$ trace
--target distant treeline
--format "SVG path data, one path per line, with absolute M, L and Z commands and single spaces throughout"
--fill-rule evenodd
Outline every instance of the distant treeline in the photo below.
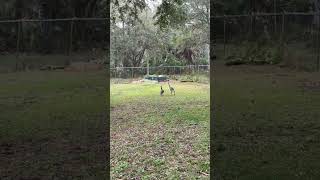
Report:
M 55 51 L 65 52 L 96 47 L 106 48 L 107 32 L 106 34 L 107 24 L 103 21 L 58 21 L 54 22 L 20 22 L 0 23 L 0 52 L 26 51 L 57 52 Z M 0 20 L 27 19 L 46 19 L 69 18 L 78 17 L 76 18 L 105 17 L 105 9 L 107 1 L 101 0 L 84 1 L 82 0 L 77 1 L 73 0 L 57 0 L 53 1 L 47 0 L 32 0 L 28 1 L 20 0 L 0 0 Z

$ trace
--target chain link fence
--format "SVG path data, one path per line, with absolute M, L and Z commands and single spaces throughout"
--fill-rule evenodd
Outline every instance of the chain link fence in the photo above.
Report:
M 108 42 L 109 35 L 107 31 L 109 27 L 108 23 L 109 19 L 105 18 L 69 18 L 65 19 L 46 19 L 30 20 L 26 19 L 16 20 L 0 20 L 0 72 L 9 72 L 33 70 L 38 70 L 45 66 L 56 66 L 65 67 L 71 63 L 76 62 L 105 61 L 106 57 L 106 51 L 109 47 Z
M 166 75 L 177 76 L 186 75 L 197 74 L 201 74 L 205 75 L 209 77 L 210 70 L 210 66 L 208 65 L 190 65 L 188 66 L 167 66 L 149 67 L 149 74 L 152 75 Z M 140 78 L 148 74 L 148 67 L 118 67 L 114 68 L 110 68 L 110 77 L 113 78 Z
M 272 13 L 264 14 L 239 15 L 233 15 L 217 16 L 213 17 L 214 35 L 215 42 L 214 45 L 215 54 L 218 60 L 223 60 L 240 64 L 242 63 L 269 64 L 277 64 L 301 70 L 310 71 L 319 71 L 320 39 L 320 15 L 317 13 Z

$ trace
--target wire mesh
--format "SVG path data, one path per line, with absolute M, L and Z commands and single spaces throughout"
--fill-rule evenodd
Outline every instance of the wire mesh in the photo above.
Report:
M 264 63 L 277 64 L 305 71 L 319 71 L 319 47 L 320 42 L 319 27 L 320 22 L 319 14 L 315 13 L 271 13 L 267 14 L 259 13 L 261 14 L 241 15 L 233 15 L 217 16 L 213 17 L 215 48 L 215 53 L 217 60 L 234 61 L 240 60 L 247 63 L 264 64 Z
M 208 76 L 209 76 L 210 68 L 209 70 L 210 66 L 208 65 L 191 65 L 187 66 L 167 66 L 149 67 L 149 75 L 161 75 L 178 76 L 196 74 L 202 74 Z M 139 78 L 143 77 L 147 75 L 147 67 L 117 67 L 115 68 L 111 68 L 110 71 L 110 77 L 113 78 Z
M 7 20 L 0 21 L 0 54 L 1 64 L 0 72 L 9 72 L 35 70 L 40 70 L 45 66 L 54 66 L 65 67 L 69 65 L 73 62 L 103 61 L 106 57 L 106 51 L 108 47 L 107 19 L 105 18 L 70 18 L 68 19 L 43 19 L 45 20 L 35 19 Z

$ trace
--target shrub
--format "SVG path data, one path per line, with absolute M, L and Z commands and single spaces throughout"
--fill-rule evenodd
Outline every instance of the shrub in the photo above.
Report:
M 230 66 L 235 65 L 250 64 L 255 65 L 276 64 L 280 63 L 282 61 L 283 49 L 280 45 L 275 46 L 262 41 L 257 41 L 259 42 L 244 42 L 242 46 L 239 48 L 240 53 L 231 55 L 224 59 L 228 62 L 226 62 L 225 65 Z

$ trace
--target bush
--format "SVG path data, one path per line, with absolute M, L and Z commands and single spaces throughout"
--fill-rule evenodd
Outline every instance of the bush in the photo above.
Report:
M 246 64 L 246 62 L 244 60 L 240 59 L 234 59 L 236 60 L 232 60 L 225 63 L 226 66 L 239 65 Z
M 280 45 L 274 46 L 273 44 L 269 44 L 265 42 L 261 42 L 259 41 L 257 42 L 247 42 L 243 43 L 239 49 L 240 53 L 229 56 L 224 60 L 228 61 L 224 64 L 228 66 L 236 65 L 249 64 L 256 65 L 275 64 L 279 64 L 282 60 L 283 49 Z
M 191 75 L 187 75 L 181 76 L 178 78 L 177 79 L 182 82 L 190 82 L 205 83 L 209 83 L 210 81 L 209 77 L 207 75 L 197 74 L 193 74 Z

